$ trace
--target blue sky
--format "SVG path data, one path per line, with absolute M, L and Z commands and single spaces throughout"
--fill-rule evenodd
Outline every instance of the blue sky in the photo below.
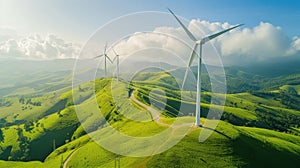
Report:
M 129 13 L 145 11 L 158 11 L 167 12 L 166 7 L 173 9 L 179 15 L 189 19 L 198 19 L 210 21 L 227 22 L 231 24 L 245 23 L 247 27 L 251 28 L 258 25 L 261 21 L 270 23 L 276 26 L 280 26 L 287 35 L 291 37 L 296 36 L 300 36 L 299 30 L 300 24 L 300 1 L 296 0 L 264 0 L 266 1 L 256 0 L 241 1 L 235 0 L 202 0 L 186 1 L 182 0 L 178 1 L 166 0 L 142 1 L 134 0 L 125 1 L 109 0 L 93 0 L 89 1 L 73 0 L 53 0 L 49 1 L 29 0 L 25 1 L 7 0 L 0 0 L 0 27 L 9 27 L 15 29 L 19 34 L 34 33 L 42 33 L 40 34 L 52 33 L 56 34 L 68 40 L 74 40 L 80 42 L 86 41 L 91 34 L 99 27 L 112 19 Z

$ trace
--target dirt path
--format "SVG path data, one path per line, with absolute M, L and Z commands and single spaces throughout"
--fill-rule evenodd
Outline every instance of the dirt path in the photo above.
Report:
M 70 161 L 72 157 L 78 150 L 77 148 L 76 150 L 75 150 L 70 154 L 66 160 L 63 165 L 63 168 L 67 168 L 67 165 L 69 161 Z
M 159 112 L 155 109 L 153 107 L 149 106 L 138 100 L 134 97 L 134 95 L 135 89 L 131 94 L 130 99 L 136 103 L 140 106 L 144 108 L 150 112 L 152 116 L 154 121 L 158 124 L 162 125 L 163 126 L 171 127 L 175 129 L 183 126 L 190 126 L 190 123 L 188 123 L 177 125 L 170 125 L 162 122 L 161 119 L 160 112 Z
M 136 91 L 133 91 L 130 97 L 130 99 L 136 103 L 140 106 L 144 108 L 150 112 L 154 121 L 159 124 L 163 126 L 171 127 L 169 126 L 171 125 L 162 122 L 161 119 L 160 113 L 155 109 L 152 107 L 147 105 L 142 102 L 141 102 L 134 97 L 134 92 Z
M 164 126 L 169 127 L 173 129 L 170 136 L 171 138 L 177 128 L 179 128 L 183 126 L 191 126 L 191 124 L 189 123 L 182 124 L 178 125 L 174 125 L 170 124 L 171 125 L 162 122 L 161 119 L 160 113 L 155 109 L 153 107 L 149 106 L 138 100 L 134 97 L 134 90 L 129 98 L 140 106 L 144 108 L 150 112 L 152 116 L 154 121 L 158 124 Z M 153 155 L 147 158 L 141 163 L 140 163 L 138 167 L 146 167 L 146 163 L 153 157 Z M 159 150 L 164 144 L 164 143 L 157 147 L 157 150 Z M 189 132 L 193 130 L 197 129 L 197 127 L 193 126 L 193 127 Z M 164 142 L 167 143 L 167 142 L 168 141 Z M 186 134 L 188 134 L 187 132 Z

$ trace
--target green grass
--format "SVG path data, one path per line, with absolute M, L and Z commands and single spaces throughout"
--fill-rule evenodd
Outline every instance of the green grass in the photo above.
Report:
M 2 129 L 4 137 L 4 141 L 0 143 L 1 150 L 0 157 L 6 160 L 28 160 L 28 162 L 0 161 L 0 167 L 59 167 L 62 161 L 66 159 L 72 152 L 76 150 L 68 165 L 70 167 L 114 167 L 116 156 L 121 158 L 121 167 L 251 167 L 295 167 L 299 165 L 300 151 L 300 140 L 299 136 L 262 128 L 246 127 L 247 126 L 264 126 L 266 119 L 262 118 L 262 112 L 267 117 L 274 117 L 272 122 L 279 123 L 281 119 L 294 119 L 299 116 L 299 110 L 289 109 L 278 100 L 273 98 L 281 92 L 268 95 L 246 93 L 230 94 L 226 95 L 227 99 L 223 115 L 224 121 L 220 121 L 217 128 L 203 144 L 198 142 L 199 134 L 204 128 L 192 129 L 180 142 L 170 149 L 157 155 L 146 157 L 129 157 L 119 156 L 101 147 L 85 133 L 88 132 L 99 141 L 111 140 L 113 145 L 116 140 L 116 134 L 110 134 L 109 125 L 124 134 L 139 137 L 149 137 L 165 131 L 169 127 L 160 125 L 152 121 L 148 111 L 133 102 L 128 98 L 128 84 L 123 82 L 116 83 L 112 78 L 105 79 L 101 78 L 78 86 L 72 91 L 67 91 L 62 94 L 49 93 L 42 96 L 33 97 L 32 101 L 41 101 L 43 106 L 35 106 L 30 109 L 19 111 L 22 107 L 18 97 L 8 97 L 4 99 L 13 103 L 10 107 L 0 107 L 0 117 L 13 124 Z M 174 112 L 178 111 L 179 95 L 183 97 L 189 108 L 186 112 L 181 113 L 177 123 L 194 122 L 194 117 L 184 116 L 195 111 L 195 91 L 180 92 L 174 88 L 174 79 L 167 74 L 147 72 L 136 77 L 134 85 L 136 89 L 135 97 L 149 106 L 149 97 L 158 102 L 163 99 L 167 100 L 166 106 L 168 110 L 164 109 L 161 121 L 170 125 L 175 123 Z M 209 105 L 211 93 L 203 91 L 202 115 L 210 108 L 223 108 L 216 105 Z M 25 131 L 25 124 L 27 120 L 33 122 L 33 126 L 29 131 Z M 19 142 L 22 137 L 26 137 L 28 152 Z M 149 94 L 153 88 L 165 91 L 166 95 L 159 93 Z M 288 129 L 298 130 L 298 124 L 284 125 Z M 122 145 L 129 147 L 134 146 L 134 141 L 128 141 Z M 138 152 L 148 152 L 155 149 L 140 148 Z M 96 105 L 92 107 L 94 91 L 95 86 Z M 76 114 L 74 104 L 83 111 Z M 52 143 L 55 138 L 57 149 L 53 150 Z M 82 125 L 79 126 L 77 115 L 82 119 Z M 53 105 L 62 107 L 62 109 L 52 109 Z M 170 139 L 178 137 L 174 134 L 170 134 Z M 17 128 L 22 130 L 21 137 L 18 133 Z M 17 125 L 16 120 L 25 120 Z M 147 78 L 145 83 L 138 82 Z M 103 116 L 101 121 L 99 116 L 101 112 Z M 73 93 L 77 95 L 73 101 Z M 158 144 L 156 151 L 161 147 Z M 154 74 L 160 76 L 155 78 Z M 157 106 L 152 106 L 158 110 Z M 225 96 L 220 94 L 217 96 Z
M 70 167 L 114 167 L 115 158 L 120 157 L 121 163 L 121 167 L 174 167 L 178 166 L 183 167 L 237 167 L 267 165 L 274 165 L 277 161 L 286 161 L 283 163 L 293 168 L 296 164 L 286 162 L 289 158 L 287 157 L 297 158 L 299 154 L 299 137 L 284 133 L 280 133 L 264 129 L 244 127 L 237 127 L 221 121 L 216 130 L 219 132 L 214 132 L 205 143 L 199 143 L 198 138 L 201 128 L 193 131 L 187 135 L 176 145 L 167 151 L 153 156 L 137 158 L 120 156 L 116 155 L 104 149 L 94 142 L 91 142 L 79 148 L 78 152 L 75 153 L 69 164 Z M 253 153 L 248 152 L 249 148 L 253 152 L 267 152 L 270 156 L 270 157 L 259 155 L 264 159 L 258 159 L 258 156 L 253 158 Z M 283 156 L 277 155 L 284 152 Z M 275 158 L 271 155 L 275 153 Z M 255 142 L 253 144 L 248 142 Z
M 241 134 L 240 138 L 237 140 L 244 143 L 237 143 L 236 149 L 240 156 L 244 158 L 245 162 L 247 162 L 248 167 L 297 167 L 300 163 L 300 153 L 299 142 L 300 137 L 296 136 L 265 129 L 255 128 L 239 127 Z
M 296 94 L 300 95 L 300 85 L 284 85 L 280 87 L 280 90 L 283 91 L 287 91 L 291 89 L 293 89 L 298 93 Z
M 0 165 L 11 167 L 26 166 L 43 167 L 49 167 L 54 165 L 59 166 L 60 162 L 61 154 L 52 155 L 55 153 L 59 153 L 63 150 L 63 158 L 67 158 L 68 154 L 76 148 L 78 149 L 68 164 L 69 167 L 114 167 L 115 159 L 116 157 L 120 157 L 121 167 L 174 167 L 178 166 L 183 167 L 237 167 L 267 165 L 273 165 L 279 161 L 283 162 L 287 166 L 294 167 L 294 163 L 290 163 L 284 162 L 288 159 L 287 156 L 299 156 L 299 137 L 283 133 L 279 133 L 275 131 L 271 131 L 264 129 L 241 127 L 236 127 L 225 122 L 220 122 L 217 128 L 218 132 L 214 132 L 208 140 L 203 143 L 198 143 L 198 137 L 201 129 L 197 129 L 189 134 L 180 142 L 169 150 L 160 154 L 149 157 L 136 158 L 119 156 L 104 149 L 94 142 L 90 142 L 88 137 L 85 136 L 59 148 L 47 158 L 45 163 L 35 162 L 24 163 L 22 162 L 0 162 Z M 270 153 L 270 157 L 263 156 L 263 159 L 258 159 L 259 155 L 251 158 L 252 152 L 258 152 L 260 151 Z M 285 153 L 282 156 L 278 155 L 280 153 Z M 251 152 L 245 150 L 251 149 Z M 80 143 L 84 144 L 80 147 Z M 256 143 L 251 144 L 252 141 Z
M 232 96 L 243 99 L 244 100 L 248 100 L 244 103 L 247 103 L 250 107 L 252 103 L 256 104 L 262 104 L 266 105 L 282 107 L 282 103 L 281 105 L 280 102 L 275 100 L 271 97 L 259 97 L 252 94 L 246 93 L 241 93 L 239 94 L 235 94 Z
M 25 156 L 24 160 L 42 160 L 46 158 L 48 154 L 52 152 L 53 147 L 52 144 L 54 139 L 57 146 L 64 145 L 66 140 L 70 140 L 73 133 L 77 127 L 78 124 L 77 117 L 73 109 L 71 107 L 63 110 L 59 114 L 55 113 L 41 119 L 34 123 L 34 125 L 29 131 L 25 131 L 24 124 L 17 126 L 13 126 L 3 129 L 4 143 L 0 144 L 0 148 L 7 149 L 10 145 L 13 148 L 9 151 L 12 160 L 15 160 L 19 158 L 20 152 L 24 154 L 26 153 L 21 151 L 21 141 L 19 140 L 20 136 L 18 133 L 17 128 L 22 129 L 22 135 L 27 139 L 25 143 L 28 143 L 28 147 L 29 151 L 27 151 L 28 156 Z M 44 150 L 41 154 L 41 147 Z

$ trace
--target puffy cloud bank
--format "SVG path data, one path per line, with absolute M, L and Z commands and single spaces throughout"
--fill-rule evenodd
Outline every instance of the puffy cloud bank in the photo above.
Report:
M 234 64 L 251 63 L 281 57 L 286 57 L 299 54 L 300 48 L 300 38 L 296 37 L 288 37 L 281 28 L 268 23 L 261 22 L 260 24 L 252 28 L 247 28 L 247 25 L 234 30 L 219 37 L 204 46 L 204 62 L 208 63 L 213 62 L 211 55 L 216 53 L 217 50 L 220 55 L 225 64 Z M 150 58 L 146 51 L 134 55 L 142 61 L 155 60 L 160 59 L 160 61 L 176 64 L 177 59 L 171 59 L 174 54 L 179 56 L 187 62 L 192 49 L 193 43 L 178 24 L 178 27 L 157 27 L 153 32 L 143 33 L 136 33 L 132 36 L 118 42 L 114 48 L 121 55 L 129 55 L 138 51 L 154 48 L 156 51 L 148 53 L 156 58 Z M 25 37 L 18 37 L 15 32 L 8 29 L 0 29 L 0 57 L 8 57 L 32 59 L 49 59 L 74 58 L 78 56 L 80 52 L 80 45 L 69 42 L 55 35 L 51 34 L 44 37 L 37 34 L 30 35 Z M 220 31 L 233 26 L 229 23 L 211 22 L 193 19 L 188 23 L 188 27 L 193 34 L 198 38 Z M 160 52 L 159 49 L 170 52 L 169 55 L 165 52 Z M 95 47 L 99 50 L 99 46 Z
M 73 58 L 77 57 L 80 51 L 80 45 L 68 42 L 63 39 L 53 34 L 49 34 L 44 38 L 37 34 L 33 34 L 25 37 L 18 37 L 14 36 L 14 37 L 7 35 L 5 36 L 0 34 L 0 37 L 2 37 L 2 41 L 0 38 L 0 58 L 8 58 L 31 59 L 54 59 Z
M 221 51 L 222 55 L 226 61 L 230 61 L 235 63 L 242 62 L 253 62 L 266 60 L 272 58 L 290 56 L 296 54 L 299 50 L 300 45 L 298 37 L 290 38 L 285 34 L 280 27 L 276 27 L 269 23 L 260 23 L 260 25 L 255 27 L 252 29 L 245 28 L 245 29 L 231 33 L 227 35 L 220 39 Z
M 300 52 L 300 39 L 296 37 L 291 38 L 287 36 L 281 28 L 268 23 L 261 22 L 259 25 L 253 28 L 248 28 L 242 27 L 225 34 L 214 40 L 212 40 L 210 44 L 205 44 L 204 49 L 204 58 L 208 64 L 214 60 L 209 60 L 210 55 L 215 53 L 214 49 L 217 50 L 225 64 L 237 64 L 258 62 L 274 58 L 291 56 Z M 184 46 L 181 42 L 186 42 L 191 47 L 193 46 L 193 42 L 191 42 L 180 27 L 175 28 L 169 27 L 161 27 L 155 29 L 153 32 L 141 34 L 137 33 L 128 39 L 122 41 L 115 47 L 124 55 L 149 47 L 150 49 L 152 47 L 166 49 L 181 55 L 183 59 L 187 61 L 191 52 L 191 48 Z M 188 26 L 189 30 L 198 38 L 223 30 L 232 26 L 228 23 L 211 22 L 199 20 L 191 20 Z M 172 61 L 168 57 L 166 60 Z M 158 33 L 164 34 L 162 36 Z

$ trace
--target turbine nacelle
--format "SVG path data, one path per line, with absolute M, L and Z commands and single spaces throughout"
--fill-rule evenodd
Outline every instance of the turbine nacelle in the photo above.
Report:
M 210 40 L 206 40 L 205 38 L 202 39 L 195 42 L 196 45 L 202 45 L 209 41 Z
M 104 63 L 105 77 L 107 76 L 107 66 L 106 68 L 107 64 L 106 66 L 107 62 L 107 58 L 108 60 L 108 61 L 112 63 L 112 61 L 108 55 L 107 54 L 107 44 L 106 42 L 104 49 L 103 54 L 99 55 L 95 57 L 94 58 L 94 59 L 104 57 Z
M 197 45 L 203 44 L 202 40 L 199 40 L 195 42 Z

